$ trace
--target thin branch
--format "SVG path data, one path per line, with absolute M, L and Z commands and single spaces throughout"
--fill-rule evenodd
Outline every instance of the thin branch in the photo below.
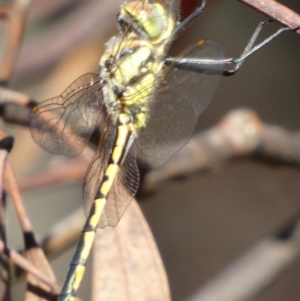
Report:
M 30 19 L 34 18 L 32 19 L 46 18 L 53 15 L 58 14 L 69 7 L 73 5 L 77 2 L 79 2 L 79 0 L 63 0 L 65 1 L 57 0 L 46 0 L 42 1 L 36 0 L 32 2 L 32 3 L 29 14 Z M 85 1 L 86 2 L 90 0 Z
M 87 169 L 87 162 L 80 157 L 76 160 L 72 161 L 66 161 L 59 165 L 40 173 L 34 175 L 23 180 L 19 184 L 19 190 L 24 191 L 31 190 L 49 186 L 49 185 L 53 185 L 77 180 L 82 180 L 84 176 Z
M 28 126 L 30 121 L 31 108 L 37 103 L 32 100 L 26 95 L 6 88 L 0 87 L 0 115 L 5 122 L 19 125 Z
M 46 254 L 52 254 L 58 252 L 77 241 L 82 230 L 82 226 L 86 219 L 86 217 L 83 212 L 83 209 L 80 207 L 71 213 L 53 226 L 41 241 L 41 246 Z
M 221 120 L 218 125 L 206 131 L 195 135 L 188 143 L 165 164 L 161 167 L 148 173 L 145 178 L 141 188 L 141 192 L 146 193 L 157 189 L 165 184 L 165 182 L 173 178 L 190 176 L 198 172 L 212 170 L 235 158 L 248 157 L 257 153 L 264 158 L 271 159 L 287 164 L 293 164 L 298 168 L 300 165 L 300 133 L 291 133 L 277 126 L 265 125 L 253 111 L 245 109 L 239 109 L 231 112 Z
M 7 102 L 13 103 L 17 104 L 21 106 L 28 106 L 31 101 L 32 101 L 30 97 L 28 95 L 21 93 L 15 91 L 7 88 L 1 87 L 0 88 L 0 102 L 1 104 Z
M 8 15 L 8 30 L 3 59 L 1 68 L 0 69 L 0 81 L 3 85 L 7 85 L 11 78 L 14 70 L 17 58 L 19 53 L 21 42 L 23 35 L 25 27 L 25 22 L 27 14 L 31 0 L 15 0 L 10 11 Z
M 295 28 L 300 26 L 300 15 L 283 5 L 273 0 L 237 0 L 239 1 L 250 6 L 251 7 L 264 14 L 276 21 L 287 27 L 291 28 Z M 300 34 L 300 28 L 296 33 Z
M 7 231 L 6 212 L 6 204 L 4 196 L 3 186 L 4 178 L 4 172 L 7 159 L 9 153 L 12 148 L 14 140 L 12 137 L 6 137 L 0 141 L 0 184 L 1 182 L 0 189 L 0 237 L 1 241 L 7 243 L 7 237 L 6 233 Z M 9 263 L 6 256 L 2 253 L 0 256 L 0 300 L 11 300 L 10 295 L 11 275 L 11 271 L 9 267 Z
M 259 243 L 243 256 L 222 272 L 201 289 L 191 298 L 187 301 L 236 301 L 253 300 L 273 283 L 282 273 L 288 267 L 299 258 L 300 252 L 300 219 L 298 217 L 294 220 L 278 234 L 268 238 Z
M 119 3 L 120 5 L 120 0 L 114 0 L 109 2 L 93 0 L 80 5 L 63 19 L 62 19 L 49 29 L 38 36 L 24 46 L 19 64 L 17 70 L 17 80 L 25 79 L 25 77 L 38 75 L 42 72 L 52 67 L 66 54 L 77 46 L 82 44 L 95 36 L 106 37 L 107 33 L 112 31 L 112 22 L 109 21 L 114 19 Z M 97 32 L 97 28 L 101 28 L 101 30 Z M 84 22 L 80 22 L 80 20 L 84 20 Z
M 11 261 L 18 266 L 23 269 L 23 270 L 28 272 L 35 276 L 35 277 L 46 284 L 52 290 L 58 292 L 59 288 L 57 287 L 57 283 L 51 279 L 32 265 L 32 263 L 30 262 L 16 251 L 7 248 L 2 240 L 0 240 L 0 253 L 6 254 Z
M 25 208 L 24 203 L 19 190 L 12 168 L 8 161 L 6 168 L 5 174 L 6 178 L 7 186 L 12 199 L 17 216 L 22 229 L 25 246 L 25 256 L 34 266 L 38 266 L 41 271 L 53 282 L 56 281 L 54 273 L 45 255 L 40 247 L 37 242 L 29 216 Z M 48 292 L 49 288 L 45 286 L 44 282 L 37 279 L 30 274 L 27 273 L 27 287 L 26 294 L 28 299 L 45 291 Z
M 33 227 L 30 221 L 29 215 L 28 214 L 25 208 L 24 203 L 19 190 L 13 171 L 11 166 L 9 162 L 8 161 L 6 168 L 5 177 L 6 175 L 6 182 L 9 193 L 11 196 L 18 219 L 23 233 L 33 233 Z

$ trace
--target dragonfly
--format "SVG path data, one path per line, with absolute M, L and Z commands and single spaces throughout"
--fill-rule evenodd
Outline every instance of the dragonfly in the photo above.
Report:
M 72 83 L 61 95 L 39 103 L 32 111 L 31 122 L 31 132 L 34 140 L 42 147 L 51 153 L 74 157 L 79 155 L 87 145 L 93 130 L 104 120 L 99 146 L 88 168 L 84 183 L 84 200 L 87 213 L 87 219 L 84 226 L 64 284 L 58 300 L 74 300 L 84 274 L 86 262 L 93 244 L 97 227 L 116 226 L 136 193 L 139 185 L 139 172 L 136 160 L 137 157 L 152 166 L 158 166 L 164 163 L 182 147 L 190 138 L 195 128 L 198 118 L 212 98 L 217 88 L 221 75 L 233 75 L 240 67 L 245 59 L 288 28 L 282 28 L 256 46 L 255 41 L 265 23 L 260 23 L 240 57 L 225 59 L 220 47 L 214 41 L 201 39 L 194 45 L 188 47 L 176 57 L 167 56 L 172 41 L 204 10 L 207 1 L 202 1 L 201 5 L 188 17 L 180 23 L 176 2 L 172 0 L 138 0 L 128 1 L 121 6 L 117 16 L 118 34 L 110 39 L 100 60 L 100 68 L 97 74 L 85 74 Z

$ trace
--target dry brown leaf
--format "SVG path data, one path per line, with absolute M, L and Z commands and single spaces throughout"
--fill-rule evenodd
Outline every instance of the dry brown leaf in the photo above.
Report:
M 171 300 L 167 278 L 162 261 L 153 237 L 148 225 L 136 201 L 133 201 L 125 213 L 118 225 L 114 228 L 108 227 L 102 230 L 98 230 L 94 247 L 93 291 L 92 300 L 113 301 L 117 300 L 128 301 L 166 301 Z

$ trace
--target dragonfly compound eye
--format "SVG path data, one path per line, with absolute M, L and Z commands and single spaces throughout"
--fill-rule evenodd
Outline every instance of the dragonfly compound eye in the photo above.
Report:
M 121 31 L 126 34 L 130 32 L 148 39 L 155 40 L 159 39 L 165 32 L 167 26 L 169 25 L 166 10 L 158 3 L 149 3 L 142 1 L 133 1 L 126 4 L 122 6 L 119 14 L 117 18 L 118 24 Z

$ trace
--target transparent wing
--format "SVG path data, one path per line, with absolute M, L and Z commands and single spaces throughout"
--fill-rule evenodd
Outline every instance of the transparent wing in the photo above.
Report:
M 149 105 L 149 115 L 146 127 L 141 130 L 137 144 L 142 160 L 155 167 L 164 163 L 186 143 L 190 138 L 195 128 L 199 116 L 207 106 L 214 94 L 220 81 L 220 77 L 223 66 L 209 66 L 210 70 L 213 68 L 215 72 L 208 71 L 206 66 L 203 65 L 203 69 L 201 73 L 190 70 L 182 70 L 171 66 L 167 68 L 161 85 L 158 90 L 151 99 Z M 223 58 L 223 54 L 221 48 L 214 42 L 208 40 L 204 40 L 184 52 L 177 60 L 184 58 L 219 59 Z
M 108 226 L 116 226 L 128 206 L 136 193 L 139 183 L 139 171 L 137 166 L 135 153 L 133 147 L 129 152 L 122 166 L 118 176 L 115 180 L 111 191 L 109 194 L 99 226 L 101 228 Z M 103 134 L 101 145 L 101 147 L 90 164 L 86 175 L 84 187 L 84 205 L 86 214 L 88 214 L 95 197 L 96 193 L 99 188 L 104 173 L 108 163 L 115 139 L 116 131 L 116 126 L 110 125 Z
M 91 206 L 95 198 L 96 193 L 98 190 L 110 157 L 113 146 L 115 140 L 116 132 L 116 127 L 108 122 L 107 127 L 103 130 L 99 147 L 93 159 L 89 165 L 88 169 L 85 176 L 83 189 L 84 199 L 84 203 L 85 211 L 88 215 Z
M 115 180 L 113 188 L 109 195 L 105 209 L 99 225 L 100 228 L 103 228 L 107 226 L 116 226 L 119 221 L 123 215 L 129 205 L 137 191 L 139 184 L 139 171 L 137 166 L 135 153 L 131 150 L 127 155 L 127 156 L 122 166 L 121 170 L 119 174 L 118 179 Z
M 86 145 L 99 118 L 100 114 L 103 109 L 103 104 L 102 87 L 100 83 L 98 74 L 87 74 L 80 77 L 74 82 L 59 96 L 40 103 L 33 110 L 31 118 L 31 133 L 36 143 L 51 153 L 58 154 L 62 154 L 68 157 L 74 157 L 80 154 Z

